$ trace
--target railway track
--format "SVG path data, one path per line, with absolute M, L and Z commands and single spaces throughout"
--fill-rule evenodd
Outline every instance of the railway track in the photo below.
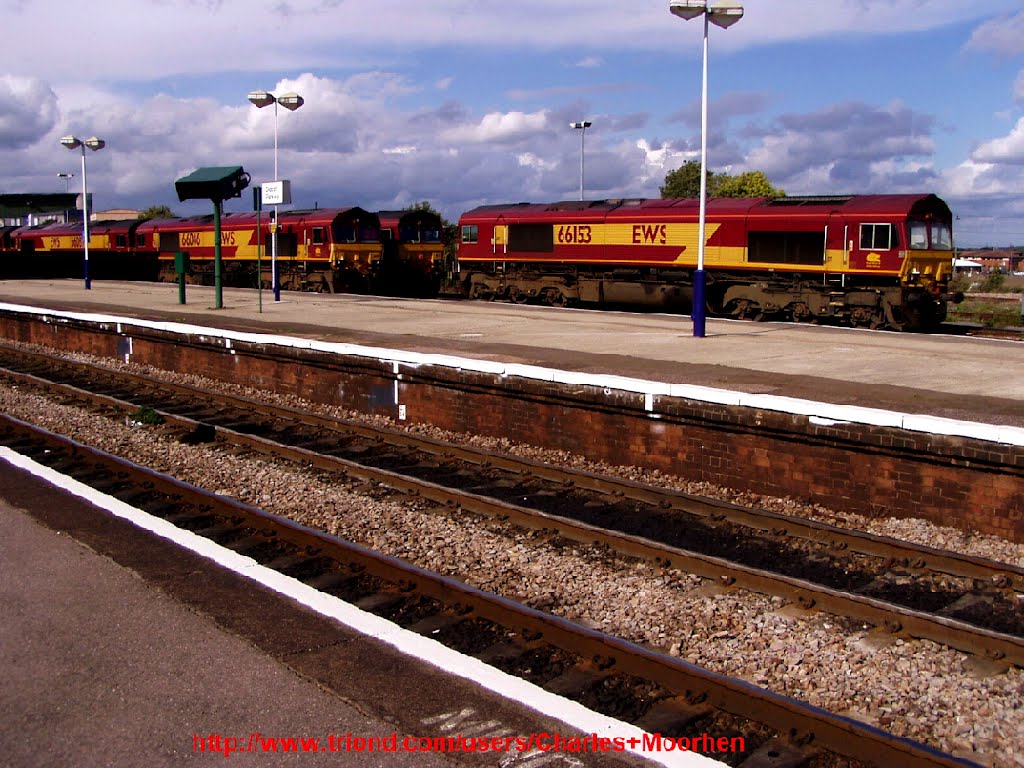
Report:
M 675 566 L 718 583 L 773 595 L 806 608 L 814 608 L 1019 666 L 1024 665 L 1024 619 L 1018 594 L 1024 591 L 1024 569 L 899 541 L 614 478 L 577 471 L 245 399 L 0 346 L 0 366 L 39 386 L 61 386 L 71 396 L 123 409 L 141 407 L 159 410 L 193 440 L 219 440 L 383 485 L 445 506 L 453 513 L 460 509 L 546 530 L 586 544 L 598 542 L 617 552 Z
M 840 765 L 935 767 L 974 765 L 858 722 L 838 716 L 501 598 L 227 498 L 198 488 L 4 415 L 0 420 L 0 444 L 105 493 L 246 556 L 264 566 L 389 619 L 414 632 L 425 635 L 589 707 L 671 740 L 704 731 L 742 739 L 749 749 L 732 763 L 752 768 L 783 765 L 828 768 Z

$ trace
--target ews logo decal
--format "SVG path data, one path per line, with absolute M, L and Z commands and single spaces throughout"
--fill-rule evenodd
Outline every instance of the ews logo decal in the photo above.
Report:
M 637 224 L 632 226 L 632 244 L 639 245 L 643 244 L 662 245 L 666 245 L 668 240 L 667 233 L 667 225 L 664 224 L 656 225 Z

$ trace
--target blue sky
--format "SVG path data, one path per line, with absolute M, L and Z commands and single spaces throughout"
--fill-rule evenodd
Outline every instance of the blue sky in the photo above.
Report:
M 568 123 L 586 118 L 586 197 L 655 197 L 666 173 L 700 154 L 701 23 L 672 17 L 666 0 L 433 0 L 110 0 L 90 5 L 61 0 L 0 0 L 5 42 L 0 57 L 0 193 L 63 191 L 58 172 L 75 173 L 71 189 L 80 188 L 80 156 L 58 145 L 61 135 L 100 136 L 108 147 L 88 157 L 89 187 L 97 209 L 168 204 L 178 213 L 205 212 L 209 204 L 177 202 L 172 182 L 202 165 L 243 165 L 257 183 L 273 177 L 274 112 L 248 104 L 248 91 L 299 92 L 307 103 L 295 113 L 279 110 L 279 176 L 291 179 L 296 207 L 357 205 L 376 211 L 428 200 L 450 219 L 481 203 L 575 199 L 579 193 L 580 135 Z M 958 217 L 955 231 L 960 246 L 1024 244 L 1024 12 L 1018 0 L 746 0 L 746 16 L 729 30 L 710 29 L 709 169 L 733 173 L 759 169 L 790 194 L 933 192 L 947 200 Z M 226 206 L 240 211 L 250 203 L 248 196 Z

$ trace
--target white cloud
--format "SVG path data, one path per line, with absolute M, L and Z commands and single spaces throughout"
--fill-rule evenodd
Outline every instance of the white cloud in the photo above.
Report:
M 983 163 L 999 163 L 1024 164 L 1024 118 L 1021 118 L 1007 136 L 986 142 L 978 147 L 972 154 L 972 160 Z
M 47 83 L 37 78 L 25 78 L 9 75 L 0 75 L 0 144 L 15 147 L 25 147 L 35 142 L 45 135 L 55 126 L 58 116 L 58 104 L 56 95 Z
M 505 113 L 494 112 L 485 115 L 476 126 L 463 126 L 446 130 L 441 137 L 444 141 L 454 143 L 508 143 L 517 141 L 547 129 L 548 125 L 548 111 L 529 113 L 514 111 Z
M 635 4 L 612 0 L 591 0 L 582 14 L 579 0 L 520 0 L 514 3 L 481 3 L 468 0 L 443 0 L 414 4 L 392 0 L 348 0 L 344 3 L 321 0 L 210 0 L 109 0 L 88 6 L 69 5 L 65 0 L 38 0 L 15 7 L 4 15 L 4 57 L 27 73 L 53 81 L 144 80 L 175 75 L 237 72 L 240 66 L 267 72 L 332 67 L 371 67 L 411 49 L 447 46 L 500 46 L 514 52 L 556 47 L 663 51 L 679 45 L 681 37 L 700 39 L 699 23 L 682 23 L 669 14 L 667 2 Z M 745 20 L 728 34 L 717 35 L 716 49 L 732 49 L 782 41 L 856 35 L 859 30 L 892 33 L 939 28 L 953 23 L 1019 10 L 1019 0 L 989 0 L 985 5 L 947 0 L 747 0 Z M 109 39 L 112 30 L 127 30 L 114 45 L 96 46 L 96 41 Z M 40 45 L 40 30 L 45 30 L 47 40 L 59 41 L 59 45 Z
M 1019 11 L 1016 15 L 1010 16 L 1003 15 L 985 22 L 974 31 L 966 45 L 966 49 L 1006 56 L 1018 56 L 1021 51 L 1021 40 L 1024 35 L 1024 11 Z

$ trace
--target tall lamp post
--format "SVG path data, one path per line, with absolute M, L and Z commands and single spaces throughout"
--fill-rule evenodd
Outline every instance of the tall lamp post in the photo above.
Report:
M 82 158 L 82 182 L 83 216 L 84 286 L 86 290 L 91 289 L 91 281 L 89 271 L 89 242 L 88 225 L 89 217 L 85 147 L 97 152 L 105 146 L 105 142 L 95 136 L 88 138 L 84 142 L 71 135 L 61 138 L 60 143 L 70 150 L 81 148 Z
M 701 115 L 701 161 L 698 242 L 698 264 L 694 276 L 693 305 L 692 316 L 694 337 L 705 337 L 706 306 L 705 297 L 706 279 L 704 267 L 706 210 L 707 154 L 708 51 L 708 21 L 724 29 L 734 24 L 742 18 L 744 11 L 742 5 L 725 0 L 709 3 L 704 0 L 670 0 L 670 12 L 686 21 L 703 15 L 704 26 L 703 36 Z
M 570 128 L 581 130 L 580 170 L 580 200 L 584 201 L 584 146 L 585 132 L 587 128 L 591 127 L 592 123 L 591 121 L 570 122 Z
M 74 177 L 74 174 L 61 172 L 57 174 L 57 177 L 65 181 L 65 190 L 67 194 L 69 191 L 69 185 L 70 179 Z
M 304 99 L 296 93 L 288 93 L 278 97 L 266 91 L 253 91 L 248 94 L 248 100 L 259 109 L 274 104 L 274 183 L 278 183 L 278 103 L 290 111 L 295 111 L 304 104 Z M 274 221 L 272 233 L 272 285 L 275 303 L 280 301 L 280 288 L 277 267 L 278 235 L 278 205 L 274 203 Z

